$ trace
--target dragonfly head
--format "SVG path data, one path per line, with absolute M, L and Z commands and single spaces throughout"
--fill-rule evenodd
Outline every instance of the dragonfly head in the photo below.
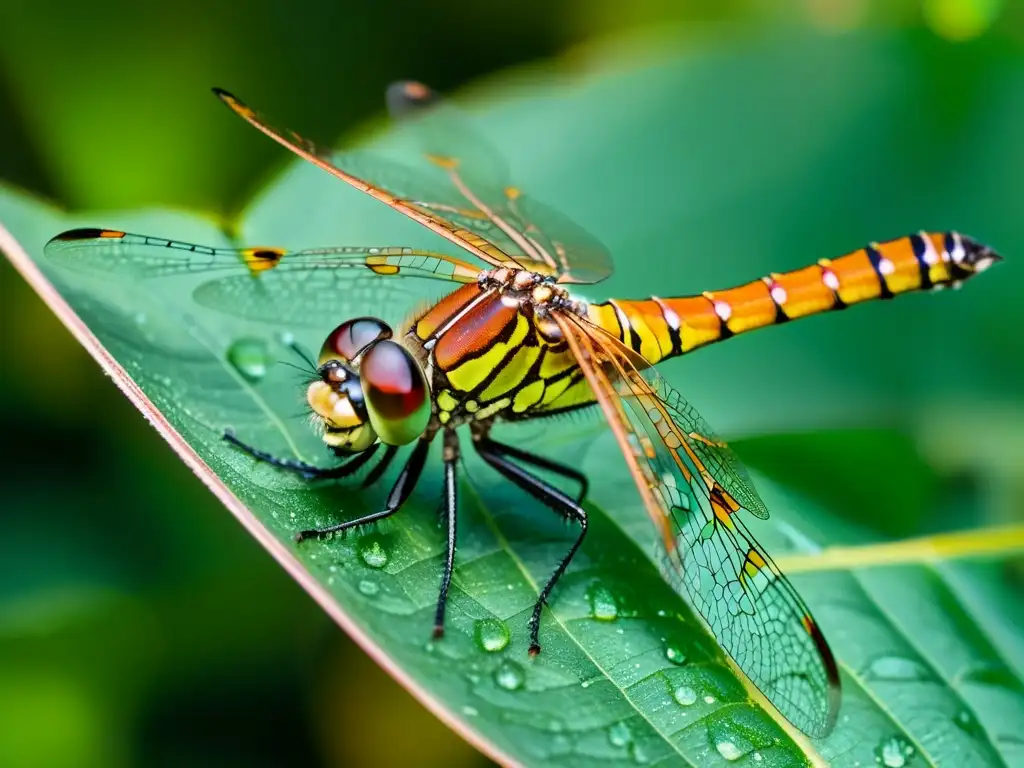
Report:
M 980 243 L 969 237 L 958 233 L 951 234 L 953 242 L 953 247 L 949 248 L 955 278 L 962 280 L 984 271 L 994 264 L 1004 259 L 988 246 Z
M 322 346 L 318 360 L 318 378 L 307 388 L 307 401 L 317 422 L 323 427 L 323 440 L 339 453 L 360 453 L 379 440 L 390 445 L 401 445 L 411 442 L 424 432 L 431 414 L 430 392 L 422 368 L 410 352 L 392 339 L 391 327 L 376 318 L 362 317 L 342 323 L 329 334 Z

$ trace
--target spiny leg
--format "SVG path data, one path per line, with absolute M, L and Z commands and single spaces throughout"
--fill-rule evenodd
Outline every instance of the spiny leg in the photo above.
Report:
M 388 445 L 381 460 L 366 476 L 360 486 L 364 488 L 371 486 L 377 481 L 390 465 L 398 451 L 398 446 Z
M 439 639 L 444 633 L 445 612 L 455 559 L 457 520 L 457 492 L 456 467 L 459 457 L 458 439 L 454 431 L 450 430 L 445 433 L 444 444 L 444 500 L 447 531 L 447 549 L 435 616 L 434 637 Z
M 258 460 L 284 470 L 294 472 L 303 476 L 308 479 L 337 479 L 346 477 L 353 474 L 365 465 L 373 457 L 380 444 L 373 444 L 365 451 L 357 455 L 349 461 L 336 467 L 322 468 L 296 460 L 280 458 L 242 442 L 231 430 L 224 430 L 223 439 Z M 385 461 L 389 460 L 385 454 Z
M 486 440 L 478 440 L 476 446 L 479 454 L 489 464 L 507 478 L 531 495 L 565 518 L 579 523 L 581 529 L 577 538 L 541 591 L 529 621 L 530 635 L 529 655 L 535 655 L 540 652 L 539 637 L 539 628 L 542 609 L 551 591 L 564 572 L 581 545 L 587 531 L 588 519 L 585 510 L 574 500 L 558 489 L 538 478 L 500 454 L 491 450 Z
M 386 518 L 395 513 L 408 498 L 419 479 L 427 457 L 430 444 L 430 438 L 421 437 L 395 482 L 389 494 L 384 510 L 353 520 L 320 529 L 302 530 L 295 538 L 299 542 L 309 538 L 316 538 L 329 534 L 344 531 Z
M 553 472 L 579 484 L 580 490 L 576 497 L 577 504 L 581 504 L 586 497 L 589 485 L 588 480 L 584 474 L 573 468 L 555 461 L 494 440 L 486 434 L 478 439 L 478 446 L 486 446 L 487 450 L 499 455 L 518 460 L 524 463 Z

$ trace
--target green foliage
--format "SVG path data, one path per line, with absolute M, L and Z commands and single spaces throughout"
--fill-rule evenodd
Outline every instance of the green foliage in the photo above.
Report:
M 754 529 L 776 555 L 803 553 L 810 563 L 795 579 L 842 662 L 845 694 L 838 731 L 814 747 L 833 764 L 1013 764 L 1021 752 L 1012 727 L 1024 714 L 1019 584 L 1008 581 L 999 558 L 834 568 L 826 546 L 870 545 L 887 537 L 986 524 L 991 511 L 970 485 L 955 495 L 923 461 L 950 431 L 977 436 L 994 422 L 1020 424 L 1024 374 L 1016 333 L 1024 308 L 1013 300 L 1024 249 L 1014 200 L 1024 158 L 1012 127 L 1019 118 L 1024 71 L 1005 66 L 999 45 L 951 49 L 921 36 L 793 37 L 701 53 L 647 52 L 643 63 L 606 65 L 570 90 L 552 86 L 488 91 L 494 102 L 479 114 L 480 126 L 507 154 L 520 186 L 567 211 L 609 245 L 620 267 L 614 278 L 585 292 L 590 297 L 683 293 L 727 285 L 919 228 L 957 227 L 991 243 L 1010 259 L 959 294 L 909 298 L 748 336 L 666 366 L 666 374 L 726 436 L 748 436 L 739 453 L 779 482 L 758 481 L 774 517 Z M 266 450 L 325 460 L 299 417 L 299 389 L 278 334 L 289 331 L 310 349 L 354 308 L 338 295 L 338 314 L 311 328 L 234 320 L 191 303 L 196 276 L 138 283 L 105 280 L 39 263 L 78 315 L 210 468 L 317 581 L 316 591 L 342 610 L 369 642 L 443 710 L 497 750 L 530 764 L 586 765 L 625 760 L 704 765 L 740 758 L 767 766 L 800 763 L 799 748 L 753 703 L 681 600 L 665 587 L 648 557 L 652 532 L 610 439 L 576 441 L 573 425 L 544 425 L 524 437 L 576 458 L 593 478 L 591 536 L 544 617 L 541 657 L 527 659 L 525 620 L 538 587 L 569 542 L 551 516 L 470 460 L 461 489 L 459 556 L 446 638 L 429 643 L 443 538 L 434 514 L 440 483 L 434 462 L 410 507 L 376 531 L 296 547 L 293 532 L 371 511 L 381 499 L 336 485 L 312 486 L 241 457 L 217 438 L 225 426 Z M 296 162 L 249 205 L 236 223 L 240 242 L 296 246 L 344 243 L 443 247 L 427 233 L 313 168 Z M 0 198 L 0 219 L 35 258 L 49 235 L 75 225 L 112 226 L 218 246 L 228 239 L 207 221 L 165 211 L 71 217 L 8 190 Z M 827 431 L 869 424 L 876 430 L 856 440 L 831 440 Z M 1014 480 L 968 465 L 970 476 L 1005 487 Z M 39 691 L 73 712 L 75 691 Z M 253 349 L 266 349 L 265 372 L 252 362 Z M 831 498 L 820 478 L 835 478 Z

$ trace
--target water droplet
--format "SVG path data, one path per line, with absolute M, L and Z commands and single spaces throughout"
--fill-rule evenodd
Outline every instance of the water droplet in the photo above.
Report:
M 366 596 L 373 596 L 378 594 L 380 587 L 376 582 L 368 580 L 361 580 L 358 585 L 358 589 L 360 593 Z
M 641 746 L 637 742 L 633 742 L 631 752 L 633 760 L 638 764 L 643 764 L 648 762 L 648 756 Z
M 759 752 L 754 752 L 752 756 L 754 761 L 759 762 L 763 761 L 763 755 Z
M 695 690 L 687 686 L 680 686 L 673 692 L 673 697 L 677 703 L 683 706 L 689 706 L 695 703 L 697 699 L 697 694 Z
M 146 324 L 147 320 L 147 314 L 141 311 L 134 314 L 133 318 L 135 323 L 140 326 Z
M 474 707 L 466 705 L 462 707 L 462 712 L 466 715 L 470 717 L 474 717 L 478 715 L 479 711 Z
M 590 603 L 591 615 L 594 619 L 602 621 L 615 621 L 618 617 L 618 606 L 614 594 L 599 582 L 595 582 L 587 589 L 587 597 Z
M 525 680 L 525 673 L 522 667 L 517 663 L 506 659 L 502 664 L 498 666 L 494 673 L 494 679 L 496 684 L 501 688 L 505 690 L 512 691 L 518 690 L 523 687 Z
M 886 656 L 873 659 L 868 669 L 868 674 L 876 679 L 882 679 L 892 681 L 905 681 L 926 679 L 930 677 L 928 670 L 914 660 L 893 656 Z
M 250 383 L 256 383 L 263 379 L 266 374 L 269 363 L 269 351 L 265 341 L 253 338 L 243 338 L 235 341 L 230 345 L 227 351 L 227 358 L 231 365 Z
M 716 749 L 723 758 L 729 761 L 734 761 L 742 757 L 742 752 L 732 741 L 724 741 L 716 742 Z
M 620 721 L 611 726 L 608 731 L 608 740 L 611 745 L 617 747 L 626 747 L 632 742 L 632 735 L 629 728 L 625 722 Z
M 962 710 L 954 717 L 954 722 L 957 727 L 969 735 L 977 738 L 984 739 L 985 735 L 976 718 L 968 710 Z
M 498 619 L 489 618 L 476 621 L 474 629 L 475 640 L 478 646 L 485 651 L 492 653 L 504 650 L 508 645 L 510 638 L 510 633 L 506 624 Z
M 686 661 L 686 654 L 679 648 L 671 643 L 665 645 L 665 658 L 670 662 L 677 665 L 683 665 Z
M 710 704 L 714 704 L 716 700 L 716 698 L 712 695 L 706 695 L 703 699 L 705 703 Z
M 561 734 L 556 734 L 551 740 L 551 754 L 554 756 L 563 756 L 571 752 L 573 747 L 572 743 L 568 737 Z
M 914 754 L 914 748 L 906 741 L 898 736 L 894 736 L 881 743 L 875 750 L 875 758 L 877 763 L 888 768 L 903 768 L 909 764 L 909 760 Z
M 359 546 L 361 559 L 368 567 L 376 569 L 384 568 L 388 562 L 388 554 L 379 540 L 375 538 L 361 540 Z

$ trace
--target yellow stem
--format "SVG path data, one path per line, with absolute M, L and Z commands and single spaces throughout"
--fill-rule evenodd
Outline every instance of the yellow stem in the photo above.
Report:
M 785 573 L 811 572 L 850 569 L 998 555 L 1024 551 L 1024 526 L 1015 525 L 989 529 L 941 534 L 895 542 L 846 547 L 828 547 L 816 553 L 797 554 L 775 558 L 776 565 Z

